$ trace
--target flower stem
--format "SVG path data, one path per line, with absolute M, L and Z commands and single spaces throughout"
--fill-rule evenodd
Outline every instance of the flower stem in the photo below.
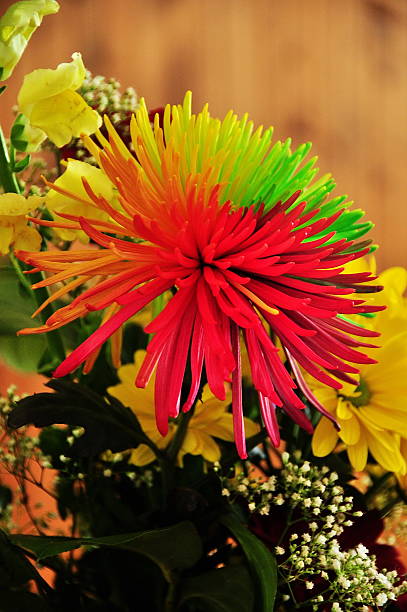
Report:
M 15 174 L 11 170 L 10 163 L 10 159 L 4 135 L 0 125 L 0 182 L 5 192 L 15 193 L 20 194 L 20 187 L 17 180 Z
M 0 183 L 5 192 L 20 194 L 21 190 L 15 175 L 11 169 L 10 158 L 5 138 L 0 125 Z M 47 289 L 43 288 L 33 291 L 23 272 L 20 263 L 11 251 L 9 257 L 18 278 L 22 285 L 34 299 L 37 305 L 41 305 L 49 296 Z M 61 337 L 58 331 L 48 332 L 47 339 L 48 345 L 51 356 L 61 360 L 65 359 L 65 353 Z M 43 311 L 42 316 L 43 321 L 53 314 L 54 310 L 50 303 Z M 35 273 L 32 279 L 34 283 L 43 280 L 42 273 Z
M 192 408 L 186 413 L 182 413 L 180 422 L 177 428 L 173 438 L 168 448 L 167 453 L 168 457 L 171 462 L 175 462 L 179 452 L 181 448 L 186 435 L 189 423 L 193 415 L 194 411 L 194 407 L 190 407 Z
M 168 590 L 165 602 L 165 612 L 172 612 L 175 608 L 175 599 L 177 587 L 177 583 L 173 577 L 171 581 L 168 586 Z

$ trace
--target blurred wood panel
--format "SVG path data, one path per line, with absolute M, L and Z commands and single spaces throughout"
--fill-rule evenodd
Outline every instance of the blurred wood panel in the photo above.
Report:
M 38 67 L 54 67 L 57 63 L 68 60 L 73 51 L 81 51 L 87 66 L 94 72 L 117 77 L 124 86 L 133 85 L 151 108 L 167 102 L 178 102 L 189 87 L 193 90 L 196 110 L 208 100 L 212 114 L 224 115 L 230 107 L 240 114 L 247 111 L 257 124 L 275 125 L 277 138 L 292 136 L 295 144 L 312 139 L 322 172 L 331 171 L 338 182 L 338 193 L 347 192 L 376 224 L 373 236 L 381 245 L 378 255 L 381 267 L 397 264 L 407 265 L 407 206 L 404 199 L 407 189 L 407 69 L 407 1 L 401 0 L 62 0 L 60 15 L 47 17 L 33 38 L 23 59 L 13 75 L 9 89 L 1 99 L 0 115 L 3 121 L 9 119 L 9 110 L 24 74 Z M 0 0 L 1 13 L 8 5 L 9 0 Z

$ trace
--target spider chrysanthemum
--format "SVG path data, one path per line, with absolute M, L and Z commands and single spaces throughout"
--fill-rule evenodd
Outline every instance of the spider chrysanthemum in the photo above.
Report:
M 363 212 L 349 209 L 343 198 L 325 199 L 333 184 L 329 175 L 312 184 L 314 160 L 299 168 L 309 146 L 290 152 L 289 143 L 271 145 L 271 130 L 254 132 L 246 116 L 239 120 L 230 111 L 223 121 L 211 118 L 206 107 L 197 115 L 192 114 L 188 93 L 182 106 L 166 107 L 161 126 L 158 114 L 152 127 L 143 100 L 131 124 L 134 153 L 128 150 L 108 122 L 109 142 L 99 133 L 100 148 L 87 138 L 89 149 L 119 194 L 113 205 L 92 189 L 84 176 L 82 194 L 69 192 L 54 183 L 54 190 L 87 205 L 88 217 L 59 213 L 63 220 L 43 223 L 83 231 L 101 248 L 97 250 L 72 250 L 64 252 L 17 253 L 22 260 L 52 274 L 37 286 L 69 281 L 52 296 L 53 300 L 85 284 L 84 291 L 69 304 L 56 311 L 41 328 L 22 330 L 25 334 L 53 330 L 93 310 L 105 310 L 101 326 L 59 365 L 54 376 L 64 376 L 86 361 L 90 362 L 101 345 L 111 336 L 117 337 L 124 323 L 155 298 L 171 289 L 173 297 L 145 330 L 153 336 L 135 383 L 143 388 L 156 368 L 155 398 L 157 427 L 165 436 L 169 418 L 192 406 L 199 390 L 204 368 L 210 389 L 220 399 L 225 399 L 225 382 L 232 382 L 234 435 L 240 456 L 246 456 L 241 387 L 241 345 L 245 344 L 264 423 L 274 443 L 279 441 L 276 406 L 283 408 L 300 426 L 312 430 L 303 410 L 304 404 L 295 391 L 296 384 L 278 354 L 274 339 L 279 338 L 302 392 L 312 399 L 301 375 L 301 367 L 318 380 L 337 388 L 359 370 L 352 364 L 373 362 L 357 349 L 369 345 L 356 338 L 377 335 L 346 320 L 348 314 L 371 312 L 378 309 L 350 296 L 373 277 L 368 273 L 344 274 L 342 265 L 369 252 L 368 242 L 357 242 L 371 225 L 359 222 Z M 187 369 L 191 380 L 189 395 L 181 407 L 181 390 Z M 110 220 L 100 220 L 100 210 L 107 214 Z

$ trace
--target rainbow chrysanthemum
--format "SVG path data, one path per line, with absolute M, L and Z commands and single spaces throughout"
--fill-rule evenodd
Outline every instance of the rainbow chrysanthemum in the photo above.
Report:
M 22 260 L 51 274 L 36 287 L 69 281 L 52 295 L 51 301 L 85 284 L 83 293 L 55 312 L 41 328 L 30 328 L 20 333 L 38 333 L 55 329 L 91 311 L 104 310 L 101 326 L 67 357 L 55 372 L 55 376 L 64 376 L 86 361 L 88 367 L 101 345 L 111 336 L 117 338 L 124 324 L 151 301 L 171 289 L 173 296 L 145 330 L 153 335 L 135 384 L 144 387 L 156 369 L 155 398 L 157 427 L 164 436 L 168 430 L 168 419 L 192 408 L 200 387 L 203 369 L 212 393 L 222 401 L 225 397 L 225 382 L 232 382 L 232 403 L 235 439 L 240 457 L 246 457 L 241 380 L 241 344 L 246 345 L 254 385 L 258 392 L 262 418 L 274 444 L 280 442 L 275 406 L 281 407 L 299 425 L 312 432 L 294 381 L 278 354 L 274 339 L 279 337 L 301 390 L 325 415 L 330 416 L 312 396 L 301 375 L 300 366 L 317 379 L 337 389 L 359 371 L 351 364 L 366 364 L 375 361 L 356 349 L 370 345 L 356 338 L 379 335 L 349 322 L 345 316 L 381 309 L 349 296 L 355 292 L 379 289 L 365 283 L 374 279 L 369 272 L 346 274 L 342 265 L 369 252 L 369 241 L 357 241 L 372 225 L 360 222 L 363 211 L 350 209 L 344 197 L 326 198 L 335 185 L 328 174 L 313 183 L 315 158 L 301 165 L 311 145 L 303 145 L 292 153 L 289 142 L 271 144 L 272 129 L 254 131 L 252 123 L 229 112 L 223 121 L 210 117 L 206 105 L 197 116 L 191 113 L 191 94 L 186 95 L 183 106 L 167 106 L 161 122 L 158 113 L 152 126 L 143 100 L 131 123 L 133 153 L 128 150 L 107 120 L 108 141 L 99 133 L 99 145 L 86 138 L 88 148 L 118 193 L 114 207 L 82 178 L 87 198 L 54 185 L 55 191 L 88 205 L 88 217 L 59 213 L 64 220 L 44 223 L 85 232 L 101 249 L 17 253 Z M 187 369 L 191 382 L 188 396 L 181 407 L 181 390 Z M 100 220 L 100 210 L 108 214 L 109 220 Z

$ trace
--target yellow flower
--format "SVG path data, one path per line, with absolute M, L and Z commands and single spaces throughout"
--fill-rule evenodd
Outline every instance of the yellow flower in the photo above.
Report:
M 219 461 L 221 454 L 220 449 L 213 437 L 232 442 L 234 441 L 232 415 L 227 409 L 231 402 L 231 392 L 228 393 L 225 400 L 221 401 L 214 397 L 210 391 L 208 385 L 205 385 L 202 396 L 202 401 L 197 403 L 178 456 L 178 461 L 181 465 L 185 454 L 201 455 L 206 460 L 210 462 Z M 134 386 L 135 377 L 145 357 L 146 351 L 140 350 L 134 354 L 134 364 L 128 364 L 121 367 L 118 371 L 121 383 L 109 388 L 108 392 L 134 411 L 146 435 L 161 449 L 166 448 L 173 437 L 178 426 L 176 422 L 170 422 L 168 434 L 162 438 L 156 427 L 155 417 L 154 390 L 155 375 L 153 375 L 149 383 L 145 389 L 140 389 Z M 152 462 L 155 458 L 153 452 L 145 445 L 141 445 L 132 451 L 129 461 L 137 466 L 143 466 Z M 255 435 L 259 430 L 259 426 L 249 419 L 245 419 L 245 428 L 248 437 Z
M 38 69 L 25 76 L 22 86 L 18 95 L 18 101 L 20 112 L 27 117 L 32 126 L 42 130 L 52 142 L 61 147 L 69 143 L 72 138 L 78 137 L 84 134 L 88 135 L 92 134 L 100 127 L 102 120 L 99 114 L 89 106 L 76 90 L 80 87 L 86 75 L 86 71 L 80 53 L 73 53 L 72 62 L 59 64 L 55 70 L 49 69 Z
M 327 387 L 310 377 L 306 379 L 316 397 L 337 420 L 341 428 L 339 433 L 328 419 L 322 417 L 315 430 L 312 443 L 314 455 L 322 457 L 333 451 L 339 439 L 344 443 L 351 464 L 358 472 L 365 468 L 369 452 L 384 469 L 404 475 L 407 470 L 407 449 L 402 440 L 407 437 L 407 309 L 403 295 L 407 282 L 407 271 L 402 268 L 395 267 L 387 270 L 379 276 L 378 284 L 383 284 L 385 288 L 378 298 L 370 293 L 367 299 L 387 304 L 387 310 L 377 313 L 375 317 L 369 318 L 358 317 L 358 322 L 365 326 L 382 333 L 378 341 L 380 349 L 368 349 L 366 353 L 378 360 L 377 364 L 360 365 L 357 386 L 347 383 L 338 391 Z
M 22 55 L 34 31 L 39 27 L 44 16 L 58 12 L 59 8 L 59 4 L 54 0 L 23 0 L 11 5 L 0 19 L 0 81 L 8 79 Z
M 407 465 L 407 438 L 402 438 L 400 442 L 400 450 L 403 457 Z M 403 474 L 404 473 L 398 473 L 396 475 L 400 485 L 403 489 L 407 490 L 407 473 Z
M 26 215 L 31 211 L 38 207 L 42 202 L 43 198 L 36 196 L 25 197 L 14 193 L 5 193 L 0 195 L 0 255 L 6 255 L 9 251 L 11 245 L 18 249 L 39 251 L 41 243 L 41 236 L 38 231 L 27 225 Z
M 74 215 L 93 218 L 107 221 L 111 218 L 99 208 L 95 206 L 83 187 L 82 177 L 85 177 L 93 192 L 103 197 L 110 204 L 114 206 L 117 199 L 116 191 L 107 177 L 100 169 L 80 161 L 69 159 L 66 170 L 53 184 L 53 188 L 46 196 L 46 203 L 50 212 Z M 63 240 L 71 241 L 78 238 L 84 243 L 89 242 L 89 238 L 83 231 L 60 228 L 54 228 L 55 233 Z M 82 201 L 70 197 L 63 192 L 68 192 L 78 194 Z

